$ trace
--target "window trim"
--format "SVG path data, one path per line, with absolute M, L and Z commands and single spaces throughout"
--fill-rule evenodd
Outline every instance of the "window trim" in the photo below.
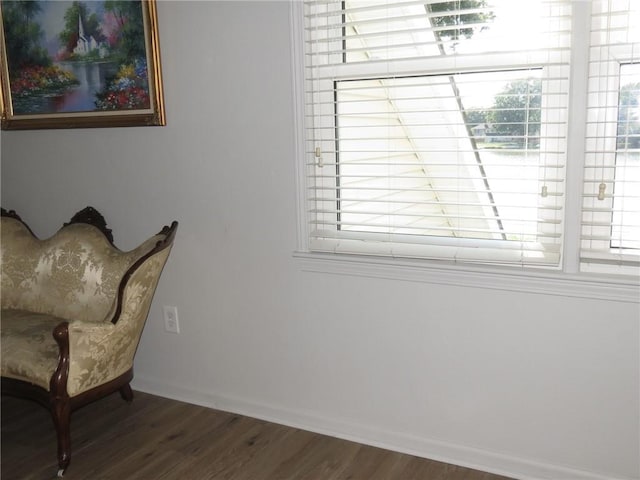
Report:
M 302 2 L 292 1 L 290 5 L 291 72 L 294 128 L 293 155 L 296 189 L 297 243 L 293 256 L 301 271 L 308 272 L 367 277 L 435 284 L 604 300 L 640 304 L 640 279 L 633 276 L 597 274 L 580 272 L 580 250 L 582 195 L 586 125 L 584 121 L 573 122 L 571 118 L 586 117 L 588 49 L 572 49 L 569 97 L 569 112 L 565 195 L 564 244 L 561 266 L 559 270 L 463 264 L 454 264 L 444 261 L 403 259 L 354 255 L 311 252 L 309 248 L 308 200 L 306 196 L 307 178 L 304 162 L 299 160 L 305 158 L 304 65 L 304 11 Z M 573 36 L 588 37 L 590 29 L 590 6 L 588 2 L 574 1 Z M 576 75 L 576 70 L 585 74 Z
M 418 262 L 407 259 L 376 257 L 296 251 L 292 254 L 302 272 L 364 277 L 442 285 L 534 294 L 538 294 L 640 304 L 640 283 L 629 283 L 619 276 L 608 276 L 582 273 L 578 275 L 530 268 L 516 270 L 512 267 L 482 266 L 452 264 L 442 261 L 422 261 Z

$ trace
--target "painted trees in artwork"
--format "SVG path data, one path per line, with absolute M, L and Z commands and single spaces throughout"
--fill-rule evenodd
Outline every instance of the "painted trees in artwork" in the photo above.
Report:
M 111 27 L 109 31 L 110 44 L 113 50 L 113 55 L 118 59 L 123 60 L 135 58 L 144 58 L 146 49 L 145 47 L 144 24 L 140 2 L 132 2 L 128 0 L 107 0 L 104 5 L 105 15 L 105 19 Z
M 104 28 L 103 32 L 109 44 L 111 51 L 111 57 L 120 67 L 115 77 L 111 79 L 106 88 L 97 94 L 96 107 L 102 110 L 111 110 L 149 108 L 150 102 L 143 14 L 140 2 L 133 2 L 126 0 L 107 0 L 104 4 Z
M 44 34 L 40 26 L 35 20 L 42 7 L 40 2 L 31 0 L 13 1 L 4 0 L 2 5 L 3 21 L 8 69 L 12 74 L 10 81 L 11 94 L 18 98 L 30 95 L 34 93 L 45 93 L 61 90 L 78 83 L 73 75 L 53 64 L 52 60 L 47 51 L 41 44 L 41 40 Z
M 45 67 L 50 65 L 51 61 L 45 49 L 39 46 L 43 33 L 38 23 L 34 21 L 35 16 L 41 11 L 40 1 L 3 1 L 3 13 L 8 63 L 9 69 L 16 69 L 26 65 L 36 65 Z

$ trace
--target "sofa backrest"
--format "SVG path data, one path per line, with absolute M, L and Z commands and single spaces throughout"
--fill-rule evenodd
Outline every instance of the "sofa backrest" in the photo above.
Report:
M 86 223 L 67 224 L 49 239 L 38 239 L 20 219 L 2 215 L 0 248 L 1 252 L 1 309 L 19 309 L 52 315 L 68 320 L 78 320 L 98 322 L 111 321 L 118 307 L 118 293 L 124 278 L 139 260 L 151 252 L 166 235 L 159 234 L 149 239 L 133 250 L 126 252 L 117 249 L 99 228 Z

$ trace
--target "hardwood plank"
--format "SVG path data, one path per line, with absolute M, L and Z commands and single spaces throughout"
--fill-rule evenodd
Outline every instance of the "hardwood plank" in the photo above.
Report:
M 302 480 L 509 480 L 499 476 L 351 442 L 259 420 L 137 392 L 131 405 L 125 402 L 116 394 L 81 408 L 72 415 L 72 461 L 64 479 L 74 480 Z M 34 402 L 2 396 L 1 468 L 3 480 L 36 480 L 53 479 L 57 470 L 55 435 L 49 413 Z

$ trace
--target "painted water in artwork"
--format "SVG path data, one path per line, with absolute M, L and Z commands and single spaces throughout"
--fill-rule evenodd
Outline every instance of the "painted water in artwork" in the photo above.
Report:
M 50 0 L 46 1 L 2 0 L 2 10 L 11 94 L 14 114 L 57 113 L 149 109 L 150 101 L 142 5 L 140 1 L 120 0 L 92 1 L 87 2 Z

